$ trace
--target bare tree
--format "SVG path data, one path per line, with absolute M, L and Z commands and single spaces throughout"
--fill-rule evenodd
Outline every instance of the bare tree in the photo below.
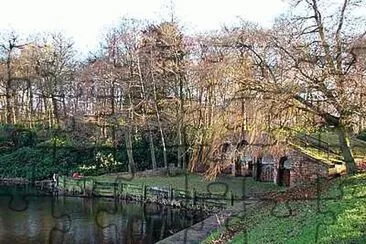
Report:
M 73 74 L 73 68 L 75 64 L 73 44 L 71 40 L 69 40 L 59 33 L 53 33 L 45 36 L 42 45 L 41 43 L 42 48 L 39 49 L 35 61 L 36 65 L 35 69 L 39 77 L 40 83 L 38 87 L 42 97 L 44 109 L 49 120 L 50 125 L 60 125 L 60 121 L 61 117 L 66 117 L 67 113 L 66 100 L 67 93 L 72 82 Z
M 346 163 L 349 174 L 353 174 L 355 170 L 355 162 L 348 141 L 349 117 L 358 109 L 354 106 L 352 93 L 354 93 L 356 88 L 352 74 L 355 70 L 356 59 L 355 52 L 357 40 L 364 37 L 365 32 L 359 32 L 352 28 L 355 24 L 361 24 L 352 15 L 352 9 L 359 5 L 359 1 L 344 0 L 338 5 L 327 6 L 332 2 L 313 0 L 293 1 L 292 11 L 278 19 L 272 31 L 257 31 L 258 35 L 266 41 L 260 43 L 250 42 L 248 36 L 243 35 L 236 45 L 241 48 L 245 48 L 250 51 L 253 63 L 257 68 L 257 80 L 253 80 L 247 88 L 250 89 L 286 98 L 286 104 L 291 104 L 304 111 L 319 117 L 327 126 L 334 127 L 339 139 L 340 150 Z
M 5 89 L 5 95 L 4 93 L 6 104 L 6 122 L 10 124 L 17 122 L 17 102 L 15 82 L 22 78 L 16 76 L 16 68 L 14 62 L 19 56 L 19 50 L 23 48 L 28 44 L 24 43 L 20 44 L 20 37 L 16 33 L 12 32 L 12 33 L 8 34 L 4 41 L 0 45 L 0 52 L 2 55 L 5 62 L 2 64 L 4 73 L 2 77 Z

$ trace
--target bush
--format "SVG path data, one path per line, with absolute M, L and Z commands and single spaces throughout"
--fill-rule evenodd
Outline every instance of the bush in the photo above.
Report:
M 50 128 L 46 125 L 38 124 L 33 128 L 28 128 L 23 125 L 16 125 L 0 124 L 0 177 L 10 177 L 8 178 L 20 177 L 38 180 L 52 177 L 53 173 L 57 173 L 61 175 L 71 175 L 72 172 L 77 171 L 86 175 L 98 175 L 107 173 L 124 172 L 128 171 L 128 160 L 126 147 L 122 139 L 120 144 L 116 149 L 102 141 L 96 145 L 94 139 L 77 136 L 69 131 L 65 131 L 57 128 Z M 143 135 L 134 137 L 133 144 L 133 155 L 137 172 L 152 168 L 151 159 L 151 154 L 149 144 L 149 138 Z M 155 154 L 158 167 L 163 167 L 163 151 L 160 140 L 159 134 L 154 136 Z M 168 146 L 167 151 L 168 163 L 176 162 L 176 149 Z
M 33 130 L 20 125 L 13 125 L 1 124 L 0 127 L 0 142 L 1 152 L 4 153 L 17 149 L 21 147 L 30 147 L 35 146 L 37 142 L 36 137 L 37 139 L 36 132 Z

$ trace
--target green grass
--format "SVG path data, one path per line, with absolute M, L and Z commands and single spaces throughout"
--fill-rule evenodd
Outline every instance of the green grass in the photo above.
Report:
M 176 176 L 162 176 L 140 177 L 133 177 L 130 181 L 125 181 L 132 184 L 136 184 L 152 186 L 167 186 L 171 185 L 173 189 L 177 189 L 186 190 L 186 181 L 187 183 L 187 190 L 192 190 L 194 187 L 197 192 L 203 192 L 220 193 L 224 194 L 225 192 L 229 193 L 231 190 L 235 196 L 239 197 L 243 195 L 243 188 L 246 196 L 247 195 L 259 193 L 264 193 L 272 191 L 277 191 L 285 189 L 284 187 L 280 187 L 276 185 L 272 182 L 261 182 L 255 181 L 250 177 L 245 177 L 245 186 L 243 186 L 244 177 L 222 176 L 213 181 L 206 181 L 202 176 L 195 174 L 184 174 Z M 96 180 L 103 181 L 115 181 L 117 175 L 102 175 L 104 176 L 92 177 Z M 125 176 L 127 178 L 131 177 Z
M 323 163 L 330 164 L 333 162 L 331 161 L 343 162 L 341 156 L 337 154 L 327 153 L 323 151 L 319 150 L 315 148 L 309 147 L 303 147 L 295 144 L 291 144 L 294 148 L 307 155 L 315 159 L 322 161 Z
M 339 146 L 338 135 L 331 131 L 326 131 L 328 132 L 317 132 L 310 135 L 317 138 L 319 138 L 323 141 L 328 143 L 331 149 L 335 151 L 340 155 L 340 150 Z M 349 143 L 355 158 L 361 158 L 366 157 L 366 142 L 363 141 L 354 137 L 350 137 L 350 139 Z
M 205 240 L 200 244 L 208 244 L 218 239 L 220 235 L 220 231 L 218 230 L 214 230 L 209 236 L 206 240 Z
M 342 179 L 334 180 L 328 192 L 322 196 L 319 200 L 295 201 L 290 202 L 289 206 L 292 212 L 292 216 L 284 217 L 289 211 L 285 204 L 280 204 L 268 203 L 256 211 L 246 215 L 245 218 L 232 222 L 231 227 L 238 227 L 242 230 L 246 227 L 247 231 L 240 231 L 233 237 L 229 243 L 271 243 L 366 243 L 366 174 L 360 174 L 355 176 Z M 324 197 L 334 197 L 334 199 L 327 199 Z M 215 235 L 220 236 L 216 231 Z M 342 198 L 337 200 L 337 196 Z M 209 238 L 214 239 L 214 235 Z
M 293 148 L 309 156 L 310 157 L 326 164 L 330 164 L 331 165 L 335 163 L 345 165 L 342 154 L 341 155 L 338 139 L 338 135 L 331 131 L 321 132 L 315 132 L 308 135 L 312 137 L 307 137 L 307 143 L 305 144 L 298 139 L 307 136 L 303 133 L 298 133 L 294 139 L 290 144 Z M 353 136 L 354 137 L 350 137 L 349 141 L 352 153 L 356 162 L 357 163 L 362 161 L 366 159 L 366 142 L 359 139 Z M 325 142 L 329 146 L 330 152 L 325 149 L 321 149 L 317 148 L 318 144 L 318 139 L 320 139 L 323 146 L 325 146 Z

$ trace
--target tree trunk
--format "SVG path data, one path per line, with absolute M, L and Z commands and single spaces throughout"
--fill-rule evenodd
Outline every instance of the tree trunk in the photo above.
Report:
M 44 117 L 43 115 L 42 120 L 46 120 L 48 119 L 47 112 L 47 99 L 45 94 L 44 91 L 41 91 L 41 103 L 40 101 L 41 105 L 41 112 L 43 112 Z
M 164 166 L 168 173 L 167 151 L 166 153 L 166 149 L 165 138 L 164 134 L 160 117 L 159 109 L 157 103 L 157 96 L 155 80 L 153 77 L 153 86 L 154 100 L 154 104 L 157 120 L 160 134 L 163 148 L 163 156 Z
M 127 132 L 125 134 L 125 140 L 127 151 L 128 160 L 129 164 L 128 165 L 129 173 L 132 174 L 135 172 L 135 165 L 133 156 L 132 141 L 131 130 L 131 126 L 128 126 L 127 128 Z
M 63 93 L 62 98 L 63 111 L 63 115 L 65 119 L 67 115 L 67 111 L 66 102 L 65 96 Z
M 152 169 L 155 170 L 157 169 L 156 158 L 155 153 L 155 149 L 151 126 L 148 118 L 146 121 L 146 122 L 149 132 L 149 143 L 152 166 Z M 140 82 L 141 88 L 141 99 L 143 100 L 147 100 L 147 96 L 145 90 L 144 82 L 140 64 L 140 60 L 141 59 L 137 58 L 137 65 Z M 144 119 L 144 121 L 147 115 L 147 107 L 146 102 L 145 102 L 142 109 L 143 109 Z
M 363 129 L 363 116 L 361 115 L 359 115 L 358 126 L 358 133 L 361 133 Z M 359 102 L 359 106 L 362 107 L 363 94 L 364 93 L 360 92 Z
M 28 105 L 29 113 L 27 118 L 29 121 L 30 127 L 32 127 L 33 121 L 32 121 L 34 118 L 33 101 L 33 93 L 31 84 L 30 80 L 28 80 L 27 85 L 29 99 L 28 101 Z
M 341 153 L 346 164 L 347 172 L 348 175 L 353 175 L 355 172 L 356 174 L 356 166 L 355 161 L 352 154 L 351 148 L 350 148 L 346 132 L 344 128 L 344 127 L 339 126 L 335 128 L 335 130 L 338 136 Z
M 182 164 L 184 153 L 183 148 L 182 127 L 182 122 L 180 121 L 178 121 L 178 144 L 177 157 L 178 167 L 181 168 L 183 167 L 183 164 Z
M 190 160 L 190 155 L 192 155 L 188 153 L 184 153 L 183 157 L 182 161 L 183 159 L 183 165 L 182 167 L 185 171 L 187 168 L 187 162 L 191 161 Z M 186 135 L 185 127 L 183 127 L 183 139 L 184 147 L 183 147 L 185 151 L 185 146 L 187 142 L 187 137 L 186 139 L 187 133 Z
M 152 165 L 152 169 L 155 170 L 156 170 L 157 166 L 156 161 L 155 150 L 153 138 L 152 132 L 150 126 L 151 125 L 148 125 L 149 129 L 149 142 L 150 150 Z
M 60 121 L 59 117 L 59 114 L 57 100 L 54 94 L 52 94 L 52 99 L 51 97 L 52 101 L 53 111 L 53 115 L 56 121 L 56 123 L 58 126 Z
M 181 168 L 185 169 L 185 163 L 183 163 L 184 159 L 184 153 L 185 149 L 183 143 L 183 137 L 182 132 L 184 120 L 184 102 L 183 97 L 184 99 L 183 92 L 183 77 L 179 77 L 179 99 L 178 118 L 178 151 L 177 155 L 178 159 L 178 167 Z
M 12 108 L 13 120 L 13 124 L 16 124 L 18 122 L 17 119 L 19 116 L 18 117 L 19 111 L 19 106 L 17 100 L 16 94 L 14 90 L 12 90 L 13 94 L 12 95 L 12 101 L 13 99 L 12 104 L 13 104 Z
M 13 116 L 12 112 L 13 110 L 11 101 L 12 95 L 12 91 L 11 93 L 12 88 L 11 87 L 12 83 L 11 68 L 11 49 L 8 54 L 7 63 L 7 76 L 8 74 L 6 85 L 6 107 L 6 122 L 9 124 L 13 123 L 12 122 Z

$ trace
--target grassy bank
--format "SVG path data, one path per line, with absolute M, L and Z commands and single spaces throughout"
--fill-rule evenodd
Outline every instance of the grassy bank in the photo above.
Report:
M 343 158 L 339 145 L 338 135 L 331 131 L 326 131 L 322 132 L 315 132 L 311 134 L 307 134 L 299 133 L 295 138 L 294 143 L 291 143 L 292 146 L 305 153 L 324 162 L 333 161 L 337 161 L 342 162 Z M 352 151 L 353 155 L 356 160 L 363 159 L 366 157 L 366 142 L 357 138 L 353 136 L 349 138 L 349 144 Z M 305 146 L 296 139 L 304 138 L 306 142 Z M 320 146 L 324 147 L 321 149 L 318 147 Z
M 254 211 L 248 212 L 244 215 L 229 222 L 229 227 L 215 232 L 207 239 L 205 243 L 235 243 L 339 243 L 366 243 L 366 174 L 358 174 L 360 175 L 332 181 L 327 191 L 321 195 L 310 200 L 304 200 L 290 201 L 287 207 L 285 203 L 266 202 Z M 300 196 L 305 195 L 300 192 Z

